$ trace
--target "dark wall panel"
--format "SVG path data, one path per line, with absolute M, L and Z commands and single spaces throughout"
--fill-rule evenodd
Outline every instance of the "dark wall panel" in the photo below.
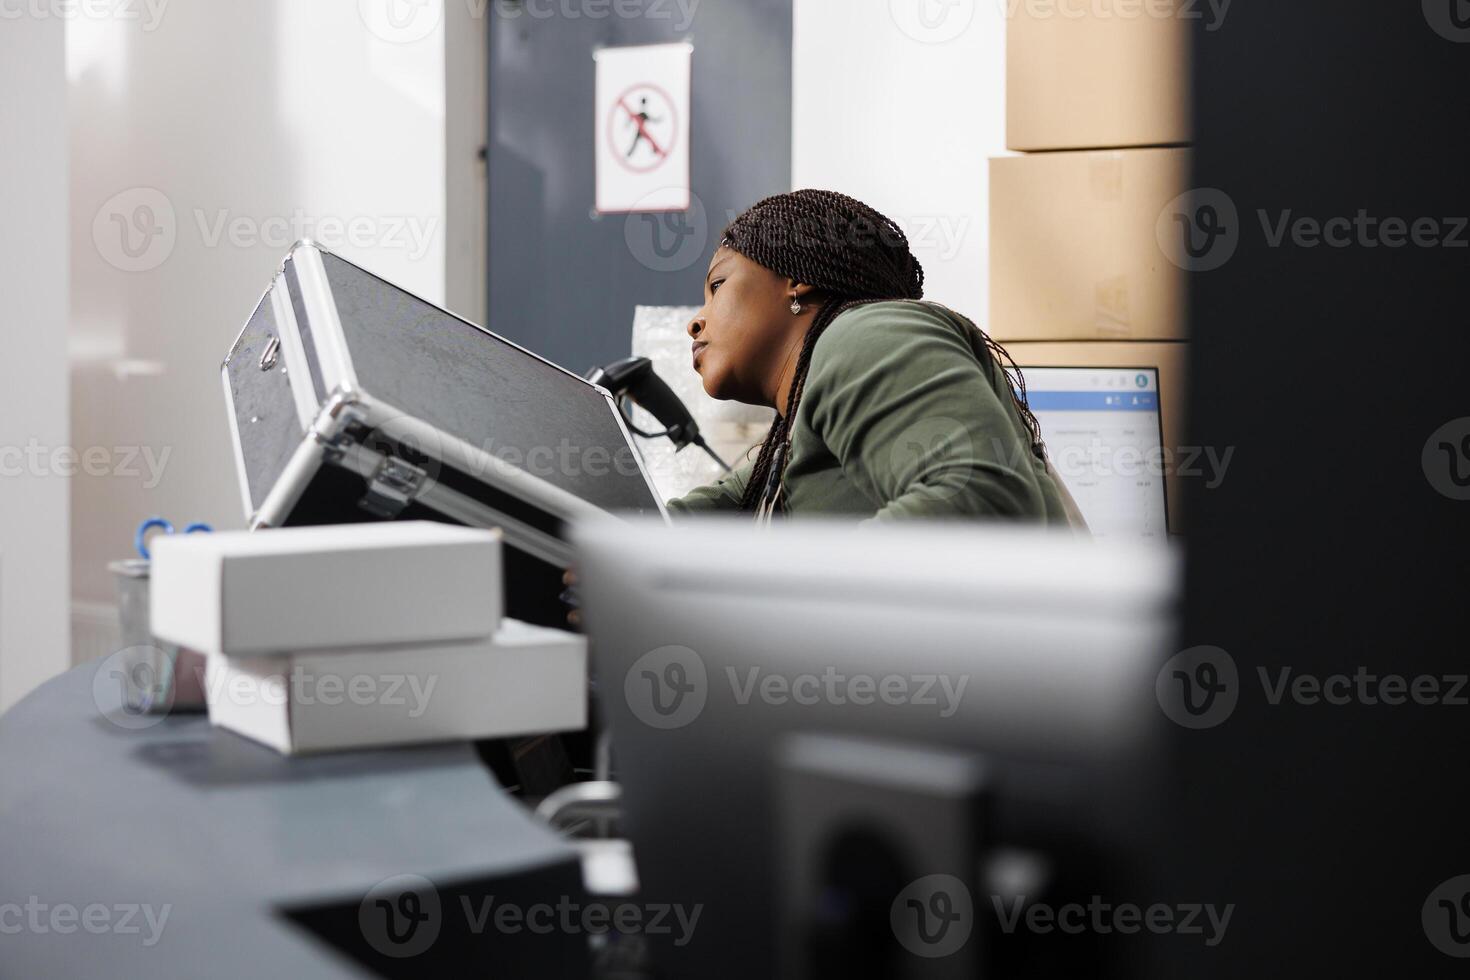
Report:
M 1176 936 L 1159 976 L 1443 976 L 1463 974 L 1465 961 L 1439 951 L 1452 921 L 1470 929 L 1458 892 L 1450 909 L 1429 900 L 1437 885 L 1470 871 L 1464 807 L 1470 708 L 1442 700 L 1466 673 L 1466 597 L 1470 592 L 1470 505 L 1451 477 L 1470 468 L 1469 447 L 1454 465 L 1430 440 L 1448 422 L 1470 433 L 1470 335 L 1465 326 L 1470 263 L 1470 197 L 1463 152 L 1470 28 L 1459 0 L 1364 4 L 1295 0 L 1289 3 L 1235 3 L 1217 30 L 1198 33 L 1196 186 L 1225 192 L 1236 211 L 1220 243 L 1236 250 L 1218 269 L 1193 275 L 1192 443 L 1235 450 L 1228 476 L 1217 488 L 1191 487 L 1185 647 L 1205 643 L 1228 651 L 1238 671 L 1238 702 L 1229 717 L 1210 729 L 1177 732 L 1175 850 L 1159 856 L 1182 900 L 1237 906 L 1225 941 L 1207 949 L 1197 936 Z M 1380 678 L 1436 678 L 1437 703 L 1384 702 Z M 1275 241 L 1275 227 L 1302 219 L 1356 226 L 1336 245 L 1310 233 Z M 1274 703 L 1261 671 L 1276 685 L 1285 670 L 1310 678 L 1303 697 L 1288 690 Z M 1421 245 L 1382 230 L 1387 219 L 1421 224 Z M 1341 705 L 1311 695 L 1311 681 L 1346 675 L 1330 690 Z
M 698 304 L 706 261 L 727 218 L 766 195 L 791 189 L 791 0 L 642 0 L 637 18 L 616 15 L 631 8 L 628 0 L 607 4 L 535 2 L 522 6 L 501 1 L 490 7 L 489 328 L 576 372 L 628 354 L 633 306 Z M 688 213 L 597 217 L 594 210 L 594 48 L 684 40 L 693 42 L 690 178 L 697 203 Z

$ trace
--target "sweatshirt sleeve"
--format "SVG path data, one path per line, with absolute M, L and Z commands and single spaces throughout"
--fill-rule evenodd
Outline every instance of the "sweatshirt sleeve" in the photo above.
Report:
M 1030 446 L 971 345 L 966 324 L 955 323 L 934 307 L 916 303 L 880 303 L 860 307 L 839 316 L 817 340 L 801 407 L 810 425 L 839 462 L 845 475 L 878 505 L 875 520 L 959 516 L 1022 516 L 1044 511 L 1044 493 L 1034 473 Z
M 665 505 L 671 514 L 681 516 L 688 514 L 737 511 L 754 464 L 754 460 L 749 460 L 735 468 L 715 483 L 696 488 L 685 496 L 668 500 Z

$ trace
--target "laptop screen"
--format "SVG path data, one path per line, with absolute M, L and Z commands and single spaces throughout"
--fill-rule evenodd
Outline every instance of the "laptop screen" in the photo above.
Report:
M 1097 537 L 1163 538 L 1168 535 L 1158 371 L 1155 367 L 1023 367 L 1029 403 L 1039 423 L 1051 459 Z

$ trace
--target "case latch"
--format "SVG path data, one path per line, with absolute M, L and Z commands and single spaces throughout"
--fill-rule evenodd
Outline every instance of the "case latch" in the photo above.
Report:
M 379 464 L 368 482 L 366 492 L 359 502 L 360 507 L 377 517 L 385 519 L 395 519 L 421 490 L 426 477 L 425 470 L 392 456 L 387 456 Z

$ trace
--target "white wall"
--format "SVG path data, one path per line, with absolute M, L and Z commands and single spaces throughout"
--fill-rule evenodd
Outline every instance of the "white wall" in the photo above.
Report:
M 68 486 L 66 457 L 54 454 L 68 447 L 66 339 L 67 291 L 67 161 L 64 74 L 64 23 L 57 18 L 29 14 L 0 20 L 0 213 L 5 219 L 0 235 L 0 487 L 0 711 L 68 664 Z
M 78 445 L 101 447 L 116 464 L 72 481 L 74 592 L 82 607 L 114 599 L 105 561 L 130 554 L 134 525 L 148 514 L 237 528 L 243 521 L 218 370 L 223 356 L 293 240 L 308 236 L 437 303 L 445 296 L 445 59 L 443 1 L 397 7 L 408 21 L 387 18 L 388 3 L 251 0 L 245 3 L 117 4 L 142 12 L 140 19 L 72 20 L 68 40 L 71 159 L 73 427 Z
M 954 307 L 984 327 L 988 300 L 987 157 L 1004 154 L 1004 2 L 993 0 L 794 0 L 793 186 L 822 187 L 853 194 L 901 223 L 926 271 L 928 297 Z

